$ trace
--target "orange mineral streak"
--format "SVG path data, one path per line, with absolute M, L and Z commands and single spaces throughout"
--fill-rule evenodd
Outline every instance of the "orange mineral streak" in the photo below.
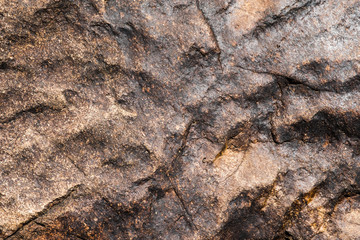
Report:
M 238 0 L 229 20 L 231 21 L 230 24 L 235 31 L 239 31 L 243 33 L 247 32 L 255 27 L 257 22 L 266 16 L 274 7 L 277 1 L 273 0 Z

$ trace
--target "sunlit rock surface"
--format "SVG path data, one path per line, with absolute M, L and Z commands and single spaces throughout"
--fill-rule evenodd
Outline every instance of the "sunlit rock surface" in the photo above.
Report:
M 142 0 L 0 0 L 0 239 L 275 239 L 360 239 L 360 1 L 353 0 Z

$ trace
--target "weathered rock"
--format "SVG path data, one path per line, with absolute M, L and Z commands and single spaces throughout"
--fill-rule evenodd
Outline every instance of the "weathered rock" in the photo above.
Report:
M 131 0 L 0 0 L 0 239 L 360 239 L 360 99 L 360 2 L 356 0 L 212 0 L 135 1 Z

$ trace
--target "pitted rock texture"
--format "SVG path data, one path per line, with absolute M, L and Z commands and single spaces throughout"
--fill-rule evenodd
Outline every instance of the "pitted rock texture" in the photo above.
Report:
M 84 0 L 0 0 L 0 239 L 273 239 L 360 239 L 360 2 L 355 0 Z

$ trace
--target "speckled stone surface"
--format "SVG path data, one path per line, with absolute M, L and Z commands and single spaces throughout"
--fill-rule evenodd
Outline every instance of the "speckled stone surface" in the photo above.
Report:
M 0 239 L 221 239 L 360 239 L 360 0 L 13 0 L 0 0 Z

